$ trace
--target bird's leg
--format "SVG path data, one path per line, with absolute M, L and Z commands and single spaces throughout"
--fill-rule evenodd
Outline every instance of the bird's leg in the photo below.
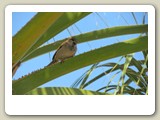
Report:
M 62 59 L 60 63 L 62 63 L 60 64 L 64 63 L 64 59 Z
M 62 63 L 60 64 L 64 63 L 64 61 L 72 57 L 73 57 L 73 55 L 71 56 L 64 58 L 66 59 L 61 59 L 60 63 Z

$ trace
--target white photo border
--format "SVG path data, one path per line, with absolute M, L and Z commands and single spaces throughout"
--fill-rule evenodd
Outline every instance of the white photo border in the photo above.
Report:
M 11 115 L 150 115 L 154 114 L 155 110 L 155 8 L 151 5 L 7 5 L 5 11 L 5 110 L 6 114 Z M 148 95 L 130 95 L 132 96 L 118 95 L 107 96 L 101 95 L 12 95 L 12 12 L 147 12 L 148 14 L 148 67 Z M 82 102 L 84 104 L 78 104 Z

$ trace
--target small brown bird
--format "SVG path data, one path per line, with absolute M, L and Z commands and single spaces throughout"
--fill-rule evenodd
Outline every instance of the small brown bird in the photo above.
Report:
M 65 61 L 63 60 L 70 58 L 74 56 L 77 50 L 77 42 L 75 38 L 71 37 L 72 38 L 69 38 L 60 45 L 54 55 L 52 59 L 52 60 L 53 61 L 46 66 L 51 66 L 49 65 L 54 64 L 60 61 L 61 63 Z

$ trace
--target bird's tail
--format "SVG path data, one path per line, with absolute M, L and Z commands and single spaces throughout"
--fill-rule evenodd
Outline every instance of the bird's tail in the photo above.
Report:
M 49 66 L 57 63 L 57 61 L 53 61 L 49 63 L 46 67 L 48 67 Z

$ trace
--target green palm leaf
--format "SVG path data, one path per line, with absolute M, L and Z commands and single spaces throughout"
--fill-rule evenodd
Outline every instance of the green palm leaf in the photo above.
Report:
M 95 31 L 93 31 L 86 33 L 74 36 L 78 41 L 78 43 L 82 43 L 84 42 L 96 40 L 104 38 L 113 37 L 122 35 L 133 34 L 140 33 L 144 33 L 148 31 L 148 25 L 133 25 L 131 26 L 121 26 L 109 28 L 99 30 Z M 22 59 L 22 62 L 24 62 L 33 58 L 49 52 L 54 50 L 57 49 L 60 44 L 66 40 L 64 39 L 62 40 L 58 40 L 58 41 L 48 45 L 38 48 L 30 54 Z
M 144 50 L 148 48 L 148 37 L 146 36 L 142 37 L 140 37 L 123 42 L 118 43 L 108 46 L 103 47 L 80 55 L 76 56 L 73 58 L 66 61 L 65 63 L 61 64 L 57 64 L 43 69 L 33 73 L 21 79 L 14 83 L 13 84 L 13 88 L 14 94 L 24 94 L 37 87 L 49 81 L 65 74 L 81 68 L 98 62 L 112 58 L 127 54 Z M 77 64 L 77 61 L 79 61 L 79 64 Z M 118 47 L 120 49 L 115 49 Z
M 109 94 L 101 92 L 97 92 L 88 90 L 78 89 L 74 88 L 60 87 L 48 87 L 44 88 L 37 88 L 27 93 L 26 95 L 109 95 Z

